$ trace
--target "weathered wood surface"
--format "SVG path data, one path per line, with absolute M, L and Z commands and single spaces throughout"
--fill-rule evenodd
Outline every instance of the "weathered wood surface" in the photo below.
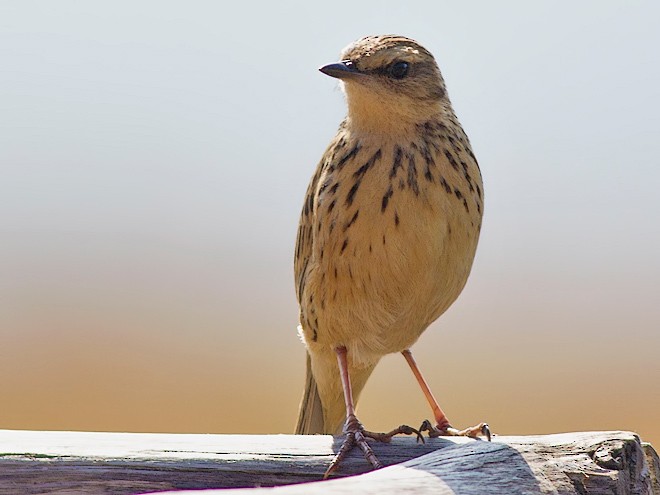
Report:
M 131 494 L 193 489 L 287 485 L 274 488 L 252 488 L 251 494 L 353 493 L 442 494 L 526 494 L 543 493 L 580 495 L 623 494 L 660 495 L 660 463 L 654 449 L 629 432 L 592 432 L 534 436 L 497 436 L 492 443 L 461 438 L 429 439 L 425 445 L 416 445 L 413 438 L 397 438 L 390 445 L 374 444 L 374 449 L 386 468 L 370 472 L 365 460 L 355 451 L 344 464 L 341 475 L 364 473 L 357 476 L 299 485 L 291 484 L 319 480 L 339 445 L 339 440 L 328 436 L 258 435 L 207 435 L 18 431 L 0 430 L 0 494 Z M 205 495 L 227 491 L 209 490 Z

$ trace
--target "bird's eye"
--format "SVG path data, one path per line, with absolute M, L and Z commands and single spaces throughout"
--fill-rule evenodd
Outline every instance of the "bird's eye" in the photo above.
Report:
M 409 67 L 409 63 L 401 61 L 397 61 L 390 65 L 388 69 L 388 72 L 390 76 L 396 79 L 402 79 L 406 77 L 408 73 Z

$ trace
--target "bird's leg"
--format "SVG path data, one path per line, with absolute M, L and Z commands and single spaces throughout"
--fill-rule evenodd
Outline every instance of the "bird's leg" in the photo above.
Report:
M 436 425 L 433 425 L 426 419 L 419 428 L 420 431 L 428 431 L 430 437 L 447 436 L 466 436 L 474 438 L 481 436 L 485 436 L 490 442 L 491 438 L 491 432 L 488 424 L 483 422 L 463 430 L 459 430 L 451 426 L 447 417 L 435 398 L 432 393 L 409 349 L 407 349 L 401 352 L 410 367 L 422 390 L 434 414 Z
M 346 456 L 354 446 L 358 445 L 363 452 L 365 457 L 375 469 L 382 467 L 382 465 L 367 442 L 364 433 L 364 429 L 362 425 L 358 420 L 355 414 L 351 383 L 348 370 L 347 351 L 345 347 L 341 346 L 335 349 L 337 356 L 339 369 L 345 401 L 346 413 L 346 421 L 344 426 L 344 430 L 346 437 L 337 454 L 324 474 L 324 479 L 327 479 L 338 467 L 340 463 Z
M 338 363 L 345 401 L 346 411 L 346 421 L 343 429 L 346 437 L 337 454 L 324 474 L 324 479 L 328 478 L 336 469 L 353 447 L 359 446 L 368 462 L 376 469 L 381 468 L 382 465 L 368 443 L 367 437 L 382 442 L 389 442 L 394 435 L 401 434 L 416 434 L 419 440 L 423 441 L 423 437 L 419 431 L 406 425 L 402 425 L 387 433 L 377 433 L 366 431 L 355 415 L 354 404 L 347 360 L 347 349 L 341 346 L 335 349 L 337 356 Z

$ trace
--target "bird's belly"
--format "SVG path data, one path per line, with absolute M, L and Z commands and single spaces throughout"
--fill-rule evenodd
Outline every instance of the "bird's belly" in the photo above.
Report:
M 336 223 L 343 226 L 332 230 L 336 235 L 327 237 L 323 254 L 311 268 L 308 279 L 309 287 L 315 297 L 310 307 L 313 311 L 316 340 L 307 344 L 327 347 L 346 346 L 355 361 L 366 363 L 377 361 L 380 356 L 410 347 L 429 324 L 441 315 L 459 295 L 467 279 L 475 252 L 478 233 L 452 204 L 441 199 L 420 204 L 403 201 L 392 205 L 384 212 L 379 208 L 361 208 L 358 219 L 362 224 L 344 228 L 352 218 L 348 213 Z

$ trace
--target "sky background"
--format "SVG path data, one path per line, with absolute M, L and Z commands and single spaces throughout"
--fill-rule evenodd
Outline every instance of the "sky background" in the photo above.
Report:
M 456 110 L 480 162 L 486 193 L 485 216 L 479 248 L 469 284 L 453 307 L 427 330 L 413 350 L 443 408 L 457 428 L 487 420 L 496 434 L 521 434 L 610 429 L 634 430 L 660 448 L 660 117 L 659 2 L 587 1 L 263 2 L 165 1 L 18 1 L 0 2 L 0 428 L 164 432 L 291 433 L 302 390 L 305 352 L 296 335 L 297 308 L 293 286 L 292 259 L 299 212 L 308 180 L 346 110 L 336 81 L 317 72 L 318 66 L 335 61 L 344 45 L 366 34 L 398 33 L 415 38 L 436 55 Z M 415 426 L 431 414 L 402 357 L 386 356 L 366 387 L 358 412 L 370 430 L 388 430 L 404 422 Z

